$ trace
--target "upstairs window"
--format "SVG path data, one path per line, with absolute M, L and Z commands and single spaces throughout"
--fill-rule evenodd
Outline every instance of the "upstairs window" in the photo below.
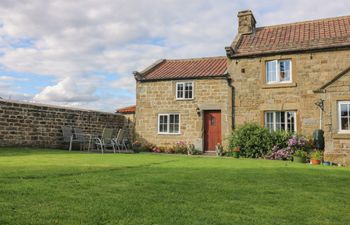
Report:
M 178 114 L 159 114 L 158 117 L 158 133 L 161 134 L 180 134 L 180 115 Z
M 350 133 L 350 101 L 340 101 L 338 104 L 338 111 L 339 111 L 338 115 L 339 127 L 339 131 L 343 133 Z
M 185 99 L 193 99 L 193 82 L 180 82 L 176 83 L 176 99 L 180 99 L 178 100 Z
M 271 61 L 267 61 L 266 64 L 266 81 L 268 84 L 283 83 L 288 83 L 292 82 L 292 75 L 291 60 L 275 60 Z
M 283 131 L 292 132 L 292 133 L 296 132 L 296 112 L 290 111 L 269 111 L 264 113 L 265 121 L 265 127 L 272 131 Z

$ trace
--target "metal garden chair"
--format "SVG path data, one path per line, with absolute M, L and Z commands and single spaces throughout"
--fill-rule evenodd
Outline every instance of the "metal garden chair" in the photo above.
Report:
M 107 151 L 107 148 L 112 148 L 114 153 L 116 153 L 115 144 L 113 140 L 113 135 L 114 129 L 110 128 L 104 128 L 101 138 L 95 138 L 95 145 L 97 146 L 97 150 L 101 150 L 102 155 L 106 149 Z

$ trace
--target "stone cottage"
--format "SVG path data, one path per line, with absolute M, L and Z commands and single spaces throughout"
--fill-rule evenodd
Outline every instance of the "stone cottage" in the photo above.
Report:
M 198 149 L 215 150 L 215 145 L 222 142 L 223 137 L 226 137 L 232 131 L 232 102 L 230 97 L 232 93 L 231 79 L 227 72 L 227 57 L 212 57 L 206 58 L 175 60 L 161 60 L 145 70 L 141 72 L 135 72 L 135 77 L 137 82 L 136 91 L 136 134 L 140 140 L 160 146 L 174 145 L 176 142 L 183 141 L 194 144 Z
M 221 137 L 225 137 L 236 127 L 248 122 L 256 122 L 272 130 L 284 130 L 311 136 L 313 131 L 320 128 L 325 131 L 325 155 L 327 159 L 345 164 L 350 164 L 350 24 L 350 16 L 341 17 L 262 27 L 258 27 L 252 11 L 248 10 L 238 13 L 238 33 L 231 45 L 225 48 L 227 58 L 216 58 L 226 65 L 222 67 L 220 78 L 214 83 L 211 75 L 205 79 L 193 79 L 190 74 L 199 76 L 202 72 L 216 69 L 211 63 L 200 63 L 203 59 L 182 60 L 174 61 L 162 60 L 142 73 L 136 73 L 137 89 L 136 132 L 144 139 L 159 145 L 168 144 L 182 139 L 196 141 L 199 147 L 202 142 L 204 150 L 212 150 L 205 144 L 207 137 L 206 125 L 211 117 L 206 118 L 206 110 L 220 110 L 221 124 Z M 177 135 L 162 134 L 164 121 L 168 122 L 165 118 L 173 121 L 173 118 L 160 116 L 169 112 L 178 112 L 181 117 L 180 128 Z M 194 92 L 194 99 L 182 101 L 176 98 L 186 85 L 187 77 L 194 82 L 192 87 Z M 196 68 L 187 64 L 192 61 L 198 62 Z M 205 108 L 209 105 L 217 105 L 212 108 Z M 205 62 L 211 62 L 213 58 L 208 58 Z M 170 66 L 171 62 L 177 66 Z M 191 67 L 190 72 L 186 67 Z

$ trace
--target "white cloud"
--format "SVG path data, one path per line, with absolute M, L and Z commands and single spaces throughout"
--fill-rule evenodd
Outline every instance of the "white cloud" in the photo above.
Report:
M 112 111 L 115 107 L 110 105 L 133 104 L 135 100 L 118 94 L 111 97 L 106 96 L 98 98 L 96 92 L 107 87 L 118 92 L 123 91 L 130 94 L 134 92 L 134 83 L 131 71 L 143 69 L 156 60 L 162 58 L 182 58 L 202 56 L 225 55 L 224 46 L 229 45 L 233 38 L 237 27 L 236 13 L 240 10 L 251 8 L 256 16 L 259 26 L 283 23 L 325 17 L 350 14 L 348 0 L 335 0 L 330 4 L 324 0 L 269 1 L 249 0 L 149 0 L 145 1 L 133 0 L 53 0 L 49 1 L 45 0 L 1 0 L 0 5 L 0 59 L 0 64 L 8 70 L 37 74 L 43 76 L 50 76 L 56 84 L 45 87 L 35 95 L 34 100 L 62 104 L 78 104 L 84 107 L 97 107 L 105 110 L 104 103 Z M 22 48 L 15 48 L 11 45 L 23 39 L 30 39 L 31 43 Z M 108 80 L 103 73 L 110 74 Z M 13 87 L 14 82 L 5 84 Z
M 48 86 L 43 89 L 40 93 L 34 96 L 34 101 L 49 102 L 57 102 L 71 104 L 78 104 L 82 102 L 90 102 L 98 100 L 98 96 L 95 96 L 96 86 L 94 85 L 95 79 L 85 79 L 81 77 L 77 79 L 75 78 L 66 78 L 61 81 L 57 84 L 53 86 Z

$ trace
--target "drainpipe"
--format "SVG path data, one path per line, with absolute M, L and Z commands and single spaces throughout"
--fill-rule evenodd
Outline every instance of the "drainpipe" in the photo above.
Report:
M 231 90 L 232 106 L 232 122 L 231 126 L 232 130 L 235 128 L 235 95 L 234 91 L 235 89 L 233 85 L 232 84 L 232 79 L 231 79 L 229 74 L 227 74 L 227 81 L 230 88 L 231 86 Z
M 320 120 L 319 118 L 320 123 L 319 125 L 319 129 L 322 130 L 323 113 L 324 109 L 324 101 L 325 100 L 321 99 L 319 101 L 314 104 L 319 107 L 320 111 Z

